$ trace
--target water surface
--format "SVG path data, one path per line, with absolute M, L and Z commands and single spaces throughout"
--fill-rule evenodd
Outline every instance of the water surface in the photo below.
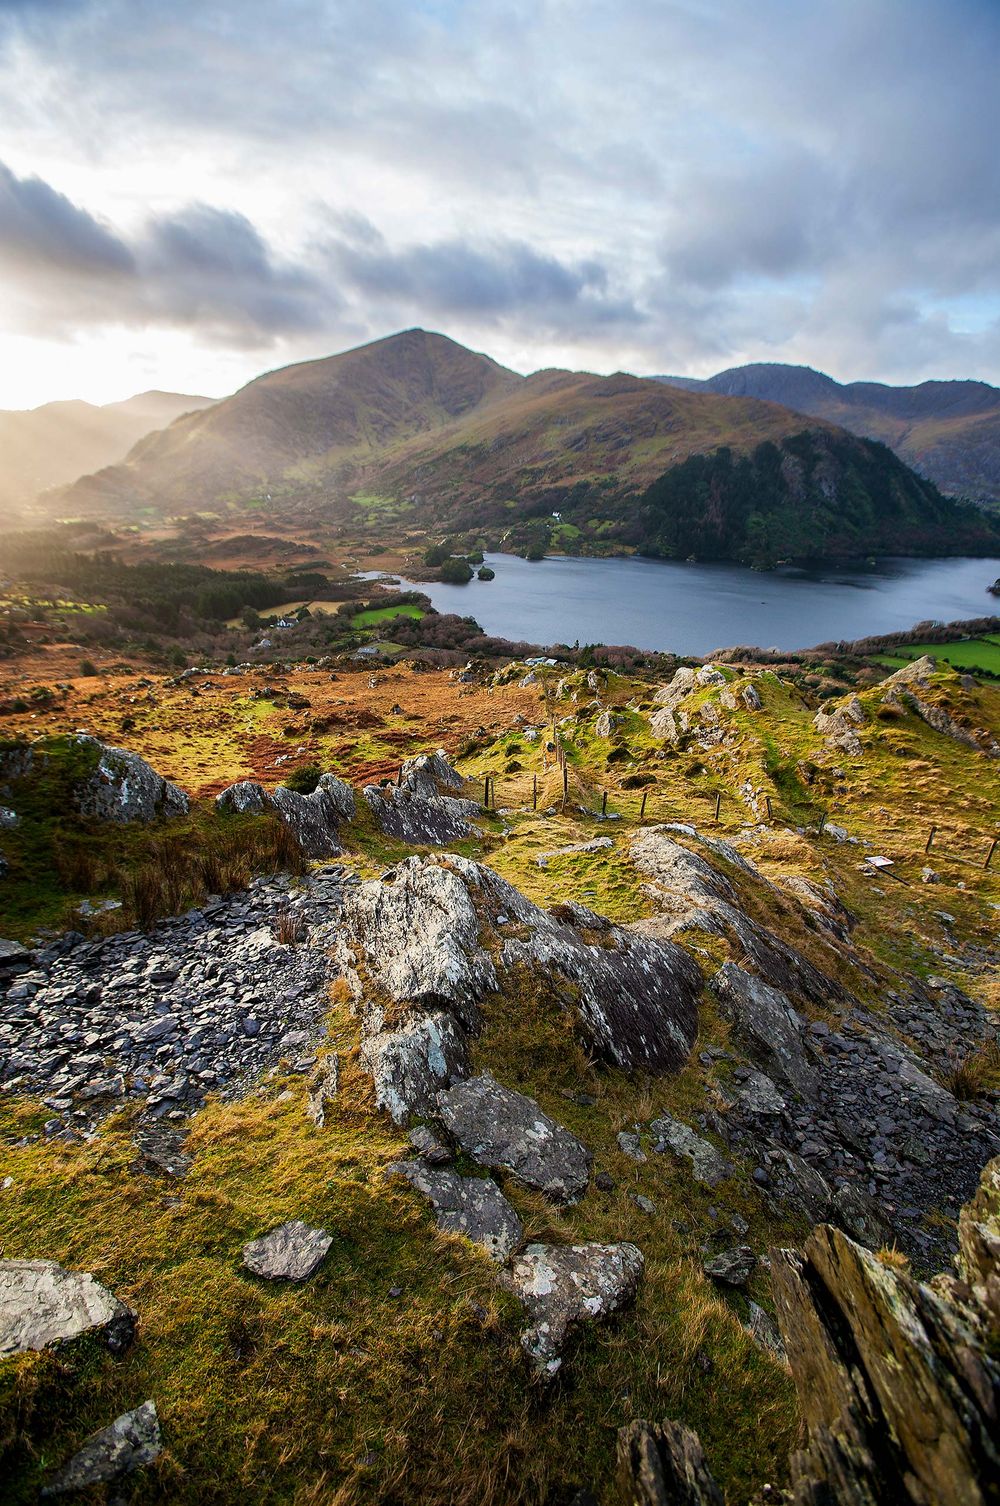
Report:
M 928 619 L 947 621 L 1000 614 L 1000 602 L 985 589 L 1000 576 L 1000 559 L 884 559 L 873 569 L 783 569 L 763 574 L 737 565 L 625 558 L 607 559 L 554 556 L 535 562 L 500 553 L 486 557 L 497 576 L 491 583 L 474 580 L 466 586 L 418 583 L 439 611 L 474 616 L 488 634 L 545 645 L 581 643 L 630 644 L 643 648 L 697 655 L 741 644 L 786 650 L 904 630 Z

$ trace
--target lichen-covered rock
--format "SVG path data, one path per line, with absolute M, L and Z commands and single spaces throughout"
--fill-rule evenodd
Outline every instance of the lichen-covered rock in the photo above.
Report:
M 638 1420 L 620 1429 L 618 1435 L 618 1465 L 624 1488 L 622 1497 L 633 1506 L 723 1506 L 723 1497 L 708 1467 L 697 1433 L 679 1422 L 669 1421 L 657 1424 L 644 1420 Z
M 807 1095 L 816 1091 L 816 1073 L 808 1057 L 805 1023 L 786 996 L 735 964 L 727 961 L 712 978 L 709 985 L 719 1002 L 723 1014 L 733 1025 L 736 1038 L 751 1059 L 797 1092 Z
M 368 1026 L 362 1030 L 361 1057 L 373 1081 L 377 1106 L 387 1112 L 396 1124 L 404 1124 L 411 1115 L 435 1112 L 439 1090 L 466 1076 L 469 1067 L 468 1038 L 461 1024 L 450 1014 L 440 1011 L 412 1015 L 402 1026 L 373 1029 L 370 1019 L 381 1012 L 372 1010 Z
M 446 845 L 473 834 L 477 829 L 472 823 L 481 813 L 478 802 L 462 797 L 465 782 L 448 760 L 443 749 L 433 754 L 424 754 L 404 762 L 397 785 L 384 787 L 368 786 L 362 791 L 378 825 L 386 834 L 410 845 Z
M 308 1118 L 319 1128 L 324 1128 L 326 1121 L 327 1110 L 336 1098 L 339 1082 L 339 1061 L 336 1053 L 332 1052 L 323 1058 L 314 1072 L 309 1084 L 306 1113 Z
M 322 775 L 314 792 L 304 795 L 280 786 L 269 792 L 256 781 L 241 781 L 223 790 L 216 798 L 217 809 L 242 813 L 273 813 L 290 829 L 306 857 L 317 858 L 338 856 L 342 850 L 339 839 L 339 827 L 354 817 L 355 799 L 351 788 L 331 773 Z
M 242 1258 L 244 1267 L 256 1275 L 268 1279 L 282 1279 L 298 1282 L 308 1279 L 318 1268 L 325 1258 L 332 1243 L 332 1236 L 322 1229 L 313 1228 L 295 1219 L 248 1243 L 243 1249 Z
M 654 1139 L 654 1150 L 661 1152 L 668 1149 L 675 1155 L 689 1160 L 693 1168 L 695 1180 L 709 1186 L 714 1186 L 726 1177 L 732 1174 L 733 1168 L 723 1155 L 710 1142 L 699 1136 L 686 1124 L 665 1114 L 650 1122 L 649 1129 Z
M 645 1265 L 640 1250 L 632 1243 L 608 1244 L 591 1243 L 569 1246 L 531 1244 L 514 1259 L 509 1270 L 500 1279 L 517 1297 L 527 1312 L 531 1325 L 521 1336 L 521 1346 L 533 1374 L 541 1381 L 549 1381 L 562 1365 L 562 1350 L 572 1324 L 599 1321 L 617 1311 L 634 1298 Z
M 801 1251 L 772 1251 L 771 1264 L 778 1319 L 796 1386 L 808 1443 L 791 1458 L 792 1493 L 796 1506 L 827 1500 L 857 1506 L 877 1500 L 911 1506 L 983 1506 L 996 1499 L 1000 1470 L 1000 1442 L 996 1424 L 1000 1408 L 1000 1365 L 991 1351 L 1000 1334 L 986 1317 L 979 1328 L 970 1324 L 963 1310 L 902 1271 L 892 1270 L 837 1229 L 820 1225 Z
M 161 1437 L 155 1402 L 149 1400 L 118 1417 L 112 1424 L 91 1436 L 81 1448 L 42 1490 L 42 1497 L 50 1497 L 118 1479 L 154 1461 L 161 1451 Z
M 89 1274 L 68 1270 L 51 1260 L 1 1260 L 0 1265 L 0 1355 L 44 1348 L 72 1340 L 86 1333 L 98 1333 L 113 1353 L 124 1349 L 132 1339 L 137 1315 Z
M 671 941 L 650 938 L 631 927 L 618 927 L 579 905 L 566 904 L 544 912 L 489 868 L 451 854 L 446 858 L 406 859 L 381 879 L 365 882 L 346 898 L 336 954 L 362 1014 L 362 1036 L 383 1030 L 382 1000 L 421 1009 L 447 1008 L 467 1030 L 476 1028 L 480 1000 L 501 987 L 504 976 L 515 969 L 547 983 L 555 1001 L 576 1015 L 591 1047 L 620 1067 L 663 1071 L 679 1068 L 689 1055 L 697 1028 L 696 1005 L 702 974 L 692 959 Z
M 592 1155 L 578 1139 L 543 1112 L 534 1099 L 503 1086 L 489 1072 L 460 1082 L 437 1095 L 440 1114 L 448 1130 L 465 1151 L 479 1164 L 492 1169 L 506 1169 L 527 1185 L 542 1191 L 556 1202 L 574 1202 L 585 1190 L 589 1177 Z
M 80 747 L 90 750 L 95 758 L 94 766 L 75 787 L 74 798 L 81 816 L 116 823 L 144 822 L 184 815 L 189 809 L 189 797 L 174 784 L 163 778 L 144 760 L 135 753 L 101 743 L 98 739 L 81 734 L 71 740 Z
M 737 1246 L 720 1252 L 704 1261 L 703 1269 L 710 1278 L 724 1285 L 736 1288 L 744 1287 L 757 1264 L 757 1258 L 752 1249 L 747 1246 Z
M 464 1177 L 452 1169 L 430 1166 L 420 1159 L 394 1163 L 387 1168 L 387 1175 L 405 1178 L 413 1188 L 425 1196 L 434 1207 L 437 1226 L 445 1232 L 461 1235 L 484 1248 L 493 1260 L 501 1263 L 509 1257 L 521 1242 L 523 1230 L 518 1214 L 490 1178 Z

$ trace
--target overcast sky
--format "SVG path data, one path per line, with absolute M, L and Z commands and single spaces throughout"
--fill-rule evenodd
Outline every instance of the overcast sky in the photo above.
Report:
M 335 351 L 411 325 L 440 330 L 524 372 L 549 365 L 702 375 L 753 359 L 808 363 L 841 378 L 911 382 L 934 376 L 1000 377 L 1000 0 L 238 0 L 0 0 L 0 407 L 23 407 L 74 394 L 101 403 L 151 386 L 220 395 L 270 367 Z

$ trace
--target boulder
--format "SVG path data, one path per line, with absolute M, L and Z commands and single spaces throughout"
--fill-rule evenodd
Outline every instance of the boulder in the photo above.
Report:
M 304 795 L 280 786 L 269 792 L 254 781 L 241 781 L 223 790 L 215 799 L 218 810 L 242 813 L 273 813 L 291 830 L 306 857 L 317 858 L 338 856 L 342 850 L 339 840 L 339 827 L 354 817 L 355 799 L 351 788 L 332 774 L 323 774 L 312 794 Z
M 521 1222 L 514 1208 L 490 1178 L 462 1177 L 453 1169 L 429 1166 L 421 1158 L 389 1165 L 386 1176 L 403 1177 L 434 1206 L 437 1227 L 445 1232 L 461 1235 L 481 1247 L 498 1263 L 504 1262 L 520 1244 L 523 1234 Z
M 654 1150 L 661 1153 L 668 1148 L 675 1156 L 687 1158 L 691 1163 L 696 1181 L 708 1186 L 714 1186 L 733 1173 L 733 1168 L 723 1155 L 708 1141 L 699 1136 L 687 1125 L 665 1114 L 650 1122 L 649 1129 L 654 1138 Z
M 282 1279 L 298 1282 L 306 1280 L 319 1268 L 326 1256 L 332 1243 L 332 1236 L 322 1229 L 313 1228 L 295 1219 L 248 1243 L 243 1249 L 242 1260 L 244 1267 L 256 1275 L 268 1279 Z
M 72 739 L 78 746 L 91 750 L 95 758 L 93 769 L 75 786 L 74 798 L 81 816 L 116 823 L 147 822 L 186 814 L 189 808 L 189 797 L 174 784 L 166 780 L 138 755 L 123 749 L 103 744 L 95 738 L 81 734 Z
M 723 1506 L 723 1497 L 708 1467 L 697 1433 L 679 1422 L 667 1421 L 657 1424 L 644 1420 L 638 1420 L 619 1429 L 617 1444 L 619 1471 L 624 1487 L 621 1499 L 633 1506 Z
M 52 1260 L 1 1260 L 0 1265 L 0 1355 L 45 1348 L 90 1333 L 98 1334 L 113 1352 L 120 1352 L 132 1341 L 137 1315 L 89 1274 L 65 1269 Z
M 591 1154 L 576 1137 L 545 1114 L 534 1099 L 503 1086 L 488 1072 L 480 1076 L 462 1081 L 438 1094 L 438 1107 L 445 1125 L 464 1150 L 481 1166 L 508 1170 L 526 1185 L 542 1191 L 556 1202 L 573 1203 L 584 1191 L 590 1176 Z
M 386 787 L 368 786 L 362 791 L 378 825 L 386 834 L 410 845 L 446 845 L 473 834 L 477 829 L 472 823 L 482 813 L 478 802 L 461 797 L 466 782 L 450 764 L 443 749 L 433 754 L 424 754 L 403 763 L 398 784 Z
M 633 1243 L 605 1244 L 591 1243 L 569 1246 L 531 1244 L 513 1260 L 509 1271 L 500 1277 L 502 1284 L 515 1294 L 528 1315 L 531 1326 L 521 1334 L 521 1346 L 534 1377 L 544 1382 L 552 1379 L 562 1365 L 562 1350 L 571 1326 L 580 1322 L 601 1321 L 633 1300 L 644 1268 L 643 1255 Z
M 744 1288 L 757 1264 L 757 1258 L 752 1249 L 747 1246 L 737 1246 L 720 1252 L 704 1261 L 703 1266 L 705 1273 L 715 1281 L 729 1287 Z
M 752 1060 L 795 1091 L 807 1096 L 815 1094 L 817 1075 L 807 1055 L 805 1019 L 793 1008 L 787 996 L 732 962 L 726 962 L 712 978 L 709 985 L 725 1017 L 733 1025 L 735 1039 Z
M 373 1081 L 376 1105 L 387 1112 L 396 1124 L 404 1124 L 411 1115 L 434 1113 L 439 1090 L 467 1074 L 469 1063 L 467 1035 L 460 1023 L 449 1013 L 435 1011 L 428 1014 L 412 1016 L 399 1027 L 388 1029 L 362 1029 L 361 1058 Z
M 161 1436 L 155 1403 L 150 1400 L 123 1414 L 107 1427 L 91 1436 L 82 1447 L 42 1490 L 42 1497 L 49 1497 L 115 1480 L 151 1463 L 161 1453 Z
M 455 1015 L 466 1031 L 476 1028 L 482 996 L 501 988 L 505 974 L 515 970 L 547 982 L 555 1002 L 574 1013 L 595 1052 L 618 1067 L 662 1071 L 678 1069 L 688 1057 L 697 1028 L 696 1003 L 701 984 L 701 972 L 690 956 L 669 940 L 649 938 L 636 928 L 615 926 L 586 908 L 568 903 L 543 912 L 491 869 L 456 855 L 405 859 L 381 879 L 360 884 L 346 897 L 336 955 L 361 1010 L 363 1037 L 384 1029 L 384 1000 L 421 1011 L 441 1007 Z

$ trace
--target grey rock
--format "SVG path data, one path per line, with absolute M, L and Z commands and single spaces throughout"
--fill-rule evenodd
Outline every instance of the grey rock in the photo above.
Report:
M 699 1136 L 687 1125 L 666 1114 L 651 1121 L 649 1129 L 656 1142 L 655 1149 L 669 1148 L 675 1155 L 689 1160 L 693 1168 L 695 1180 L 705 1185 L 714 1186 L 733 1172 L 733 1168 L 723 1155 L 708 1141 Z
M 402 1124 L 413 1114 L 427 1114 L 436 1111 L 438 1091 L 468 1072 L 468 1040 L 462 1027 L 449 1013 L 436 1012 L 413 1017 L 400 1028 L 385 1030 L 369 1030 L 362 1036 L 361 1057 L 373 1081 L 377 1106 L 389 1113 L 395 1123 Z
M 773 1317 L 763 1308 L 751 1299 L 748 1303 L 748 1320 L 744 1326 L 753 1339 L 763 1348 L 771 1353 L 781 1364 L 787 1364 L 787 1356 L 778 1326 Z
M 433 1204 L 437 1226 L 445 1232 L 462 1235 L 485 1250 L 498 1263 L 505 1261 L 520 1244 L 523 1234 L 521 1222 L 514 1209 L 490 1178 L 462 1177 L 452 1169 L 427 1165 L 422 1159 L 391 1164 L 386 1174 L 403 1177 Z
M 620 1476 L 627 1490 L 627 1499 L 631 1506 L 723 1506 L 723 1497 L 710 1471 L 697 1433 L 680 1423 L 668 1420 L 658 1424 L 641 1419 L 620 1428 L 618 1435 L 618 1456 Z
M 638 1133 L 622 1131 L 617 1134 L 617 1143 L 620 1150 L 631 1159 L 639 1163 L 644 1163 L 648 1159 L 642 1149 L 640 1137 Z
M 319 1129 L 325 1126 L 327 1109 L 336 1097 L 339 1083 L 339 1062 L 336 1053 L 331 1052 L 324 1057 L 317 1067 L 310 1081 L 306 1109 L 307 1116 Z
M 43 1497 L 49 1497 L 117 1479 L 151 1463 L 161 1453 L 161 1436 L 155 1403 L 150 1400 L 119 1417 L 106 1428 L 93 1435 L 41 1492 Z
M 736 1090 L 736 1099 L 749 1114 L 778 1115 L 785 1109 L 786 1104 L 772 1080 L 764 1074 L 757 1072 L 751 1072 Z
M 113 1353 L 124 1349 L 132 1339 L 137 1315 L 87 1273 L 67 1270 L 55 1262 L 42 1260 L 1 1260 L 0 1265 L 0 1355 L 44 1348 L 74 1339 L 86 1333 L 99 1333 Z
M 752 1249 L 747 1246 L 738 1246 L 723 1251 L 705 1261 L 702 1266 L 706 1274 L 716 1281 L 731 1287 L 744 1287 L 757 1264 L 757 1258 Z
M 814 1094 L 816 1087 L 816 1074 L 807 1056 L 805 1021 L 784 994 L 735 964 L 727 961 L 710 980 L 710 987 L 718 1000 L 723 1014 L 733 1025 L 736 1038 L 749 1055 L 772 1075 L 804 1095 Z
M 242 781 L 226 788 L 215 798 L 218 810 L 240 813 L 271 813 L 277 816 L 292 832 L 306 856 L 314 858 L 334 857 L 340 854 L 339 827 L 353 818 L 355 811 L 355 797 L 350 787 L 330 773 L 322 775 L 315 790 L 307 796 L 280 786 L 269 792 L 256 781 Z
M 73 739 L 78 745 L 95 750 L 96 766 L 76 788 L 74 798 L 80 813 L 87 817 L 116 823 L 145 822 L 182 815 L 189 810 L 189 797 L 175 785 L 161 777 L 152 767 L 136 754 L 120 748 L 106 745 L 92 737 L 80 734 Z
M 453 1158 L 451 1148 L 442 1137 L 427 1125 L 417 1125 L 408 1133 L 408 1141 L 421 1158 L 430 1165 L 441 1165 L 449 1163 Z
M 634 1298 L 645 1266 L 641 1252 L 633 1243 L 607 1244 L 590 1243 L 570 1246 L 530 1244 L 513 1260 L 509 1271 L 500 1277 L 502 1283 L 517 1296 L 528 1316 L 530 1325 L 521 1336 L 521 1346 L 534 1377 L 544 1382 L 550 1380 L 562 1365 L 562 1351 L 570 1328 L 576 1323 L 599 1321 L 617 1311 Z
M 438 1095 L 438 1104 L 444 1123 L 463 1149 L 484 1167 L 509 1170 L 526 1185 L 539 1189 L 558 1202 L 573 1202 L 584 1192 L 588 1181 L 592 1156 L 578 1139 L 543 1112 L 534 1099 L 502 1086 L 489 1072 L 458 1083 Z
M 243 1265 L 255 1275 L 269 1279 L 285 1279 L 297 1282 L 306 1280 L 317 1270 L 325 1258 L 332 1243 L 332 1236 L 322 1229 L 313 1228 L 295 1219 L 246 1244 L 243 1250 Z

